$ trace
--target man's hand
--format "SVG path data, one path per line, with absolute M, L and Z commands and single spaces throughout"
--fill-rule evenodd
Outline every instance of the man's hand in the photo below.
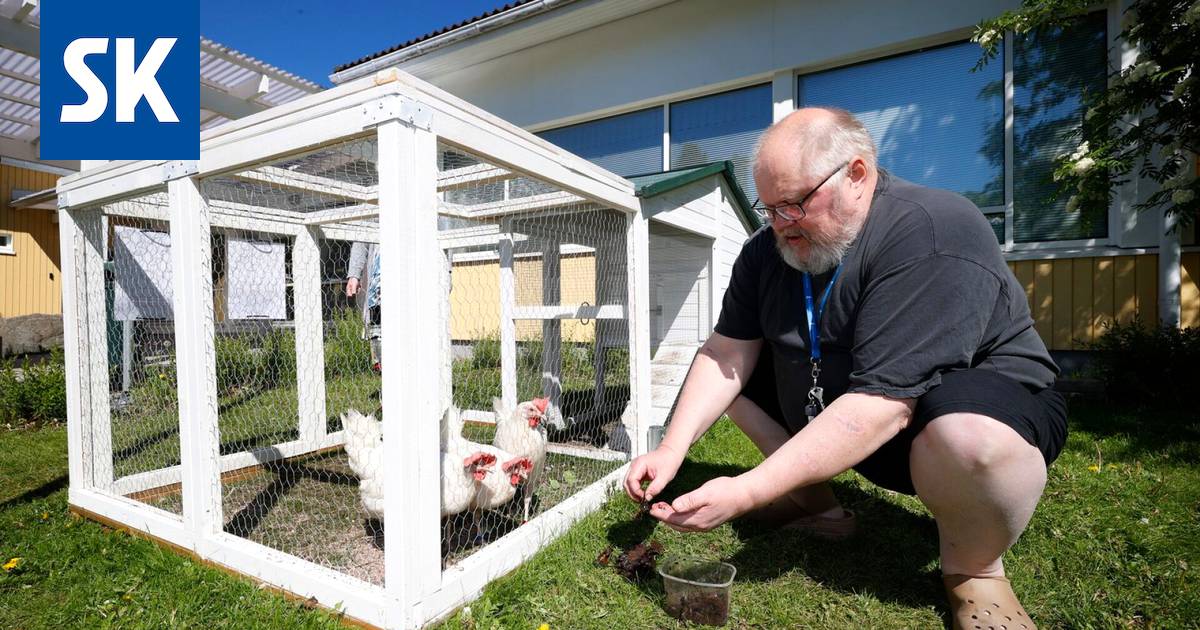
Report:
M 358 290 L 360 282 L 359 278 L 348 278 L 345 289 L 347 298 L 351 298 L 355 296 Z
M 742 478 L 719 477 L 708 482 L 694 491 L 676 498 L 671 504 L 660 502 L 651 506 L 650 514 L 662 521 L 672 528 L 684 532 L 702 532 L 709 531 L 753 508 L 753 501 Z
M 627 493 L 633 500 L 638 502 L 647 501 L 658 495 L 662 490 L 675 476 L 684 458 L 683 454 L 679 453 L 672 448 L 663 444 L 653 451 L 634 459 L 625 478 L 625 488 Z M 650 481 L 649 485 L 644 491 L 641 484 L 645 481 Z

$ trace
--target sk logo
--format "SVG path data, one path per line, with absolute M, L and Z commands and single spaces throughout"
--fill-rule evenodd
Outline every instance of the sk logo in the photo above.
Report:
M 72 0 L 59 0 L 43 5 L 41 20 L 42 88 L 42 124 L 41 155 L 42 159 L 91 160 L 157 159 L 172 160 L 199 159 L 199 0 L 165 3 L 148 0 L 123 0 L 118 4 Z

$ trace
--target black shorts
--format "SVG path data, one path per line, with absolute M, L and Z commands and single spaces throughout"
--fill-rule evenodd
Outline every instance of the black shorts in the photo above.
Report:
M 929 422 L 942 415 L 965 412 L 988 416 L 1012 428 L 1030 444 L 1039 448 L 1048 467 L 1062 451 L 1067 435 L 1065 399 L 1051 387 L 1036 392 L 1007 376 L 985 369 L 969 369 L 942 374 L 942 384 L 931 389 L 918 399 L 912 422 L 895 437 L 853 468 L 873 483 L 885 488 L 911 495 L 916 495 L 909 467 L 909 454 L 913 440 Z M 760 360 L 749 382 L 743 389 L 742 395 L 754 402 L 791 434 L 795 433 L 786 421 L 778 400 L 773 367 L 769 359 L 770 352 L 763 348 L 768 360 Z

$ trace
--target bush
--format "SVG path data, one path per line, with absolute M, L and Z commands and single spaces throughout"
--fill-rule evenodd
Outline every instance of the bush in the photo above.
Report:
M 1135 407 L 1149 407 L 1174 411 L 1194 410 L 1194 391 L 1200 380 L 1200 329 L 1194 328 L 1181 329 L 1169 326 L 1148 327 L 1138 320 L 1126 324 L 1112 323 L 1098 340 L 1085 344 L 1086 349 L 1096 352 L 1092 369 L 1105 386 L 1111 400 L 1116 404 Z
M 472 352 L 472 367 L 477 369 L 498 368 L 501 366 L 501 358 L 500 341 L 498 337 L 493 335 L 480 337 L 473 345 Z
M 258 368 L 254 350 L 247 340 L 239 336 L 229 336 L 217 335 L 215 339 L 216 373 L 218 393 L 224 394 L 234 390 L 247 387 L 256 380 L 255 374 Z
M 0 420 L 7 422 L 53 422 L 66 420 L 66 387 L 64 361 L 61 349 L 56 349 L 51 354 L 48 361 L 40 365 L 28 365 L 22 369 L 20 378 L 15 367 L 10 362 L 0 366 Z
M 353 309 L 344 309 L 334 318 L 332 328 L 326 333 L 324 344 L 326 374 L 328 378 L 359 374 L 371 371 L 369 342 L 363 338 L 363 321 L 359 312 Z

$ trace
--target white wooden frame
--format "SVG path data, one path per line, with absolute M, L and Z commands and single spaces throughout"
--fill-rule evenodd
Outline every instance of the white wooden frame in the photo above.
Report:
M 510 307 L 504 319 L 535 318 L 552 331 L 563 317 L 627 319 L 631 349 L 631 413 L 625 414 L 637 454 L 644 451 L 650 408 L 647 308 L 647 223 L 630 183 L 401 72 L 389 71 L 241 119 L 201 135 L 201 159 L 195 162 L 115 162 L 61 179 L 59 184 L 69 419 L 70 505 L 80 513 L 129 528 L 276 587 L 344 611 L 349 618 L 380 627 L 419 627 L 451 612 L 477 594 L 490 580 L 511 570 L 604 501 L 625 473 L 623 466 L 446 571 L 441 570 L 439 512 L 438 432 L 435 423 L 400 423 L 384 434 L 385 476 L 407 482 L 387 487 L 384 512 L 390 525 L 384 557 L 385 586 L 371 584 L 222 531 L 221 473 L 340 444 L 341 433 L 324 434 L 323 359 L 320 346 L 318 238 L 342 238 L 378 242 L 390 253 L 382 258 L 383 274 L 398 281 L 385 283 L 384 353 L 390 356 L 429 356 L 444 351 L 445 311 L 426 307 L 432 301 L 446 299 L 438 280 L 446 262 L 434 212 L 405 212 L 406 208 L 438 208 L 439 190 L 529 173 L 565 191 L 485 211 L 498 217 L 516 207 L 551 211 L 566 200 L 624 212 L 629 299 L 627 305 L 559 305 L 553 295 L 543 307 Z M 89 332 L 104 324 L 103 284 L 88 278 L 102 271 L 100 232 L 104 204 L 162 189 L 166 185 L 168 205 L 141 207 L 143 217 L 170 222 L 172 254 L 182 464 L 175 467 L 112 479 L 111 447 L 103 438 L 109 426 L 107 365 L 102 344 L 89 344 Z M 298 381 L 301 439 L 258 451 L 219 456 L 210 240 L 212 229 L 255 230 L 293 238 L 298 373 L 312 376 Z M 375 134 L 378 139 L 379 186 L 363 187 L 261 167 L 279 158 Z M 207 200 L 199 193 L 202 178 L 224 175 L 353 200 L 358 207 L 307 214 Z M 434 370 L 383 371 L 383 405 L 422 417 L 440 417 L 445 363 Z M 171 514 L 125 496 L 175 483 L 182 483 L 183 514 Z M 438 143 L 464 150 L 496 166 L 436 172 Z M 478 236 L 496 242 L 511 271 L 514 244 L 501 233 Z M 628 455 L 571 451 L 572 455 L 619 461 Z M 515 334 L 508 332 L 504 360 L 515 365 Z M 538 237 L 529 248 L 554 247 L 554 241 Z M 353 222 L 378 215 L 378 228 Z M 504 389 L 515 404 L 515 380 Z

